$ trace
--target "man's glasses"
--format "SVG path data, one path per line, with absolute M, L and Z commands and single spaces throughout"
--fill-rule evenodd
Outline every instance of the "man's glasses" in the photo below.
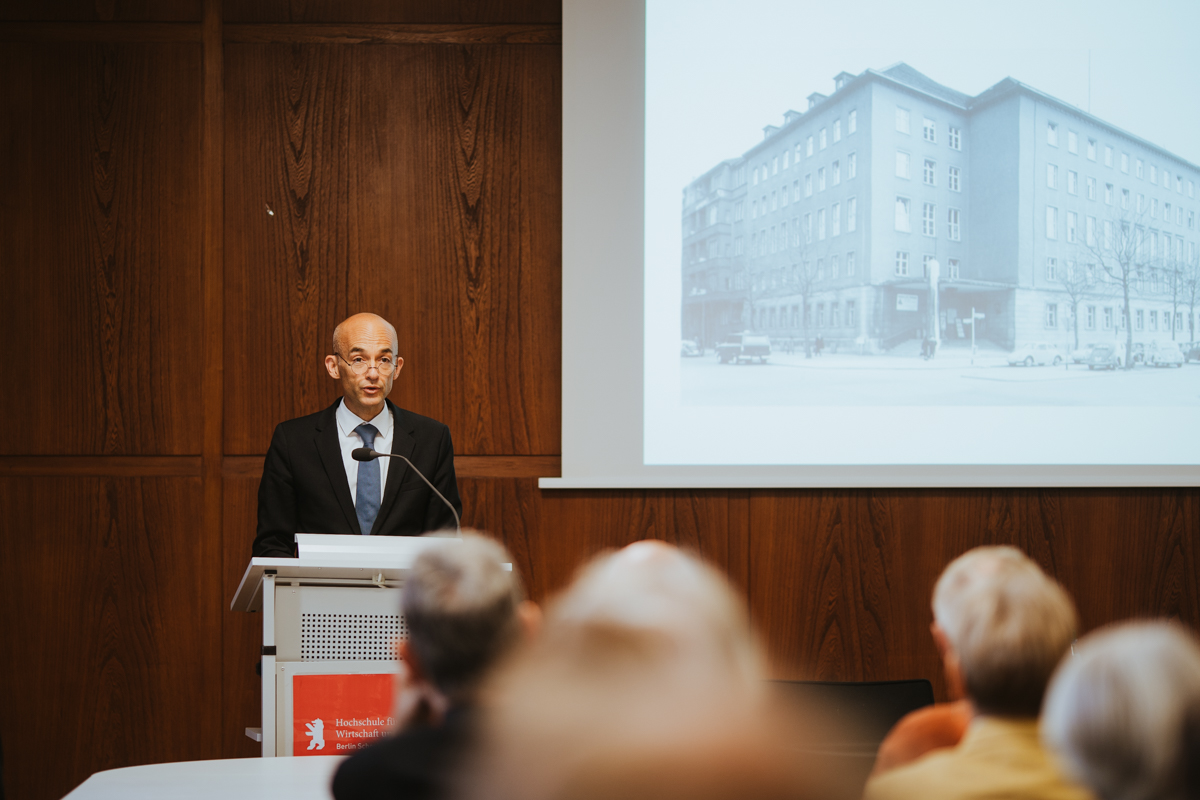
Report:
M 391 356 L 385 356 L 376 362 L 373 362 L 361 357 L 357 356 L 350 360 L 347 359 L 338 352 L 337 356 L 347 363 L 354 374 L 361 375 L 367 372 L 370 368 L 374 367 L 381 375 L 386 376 L 392 374 L 395 368 L 395 364 Z

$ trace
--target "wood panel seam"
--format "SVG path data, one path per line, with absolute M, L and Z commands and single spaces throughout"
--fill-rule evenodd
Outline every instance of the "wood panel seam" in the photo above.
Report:
M 337 24 L 248 23 L 225 25 L 223 42 L 243 44 L 296 43 L 331 44 L 442 44 L 452 45 L 475 44 L 561 44 L 561 25 L 555 24 Z
M 497 455 L 455 455 L 456 477 L 469 479 L 482 478 L 523 478 L 556 477 L 561 476 L 561 456 Z M 262 472 L 264 455 L 226 455 L 222 463 L 222 475 L 226 478 L 259 478 Z
M 65 42 L 97 42 L 148 43 L 201 42 L 203 33 L 201 23 L 168 23 L 148 22 L 144 23 L 78 22 L 2 22 L 0 26 L 0 41 L 26 43 Z
M 198 455 L 166 456 L 80 456 L 65 455 L 39 456 L 0 456 L 0 477 L 199 477 L 202 473 L 202 459 Z

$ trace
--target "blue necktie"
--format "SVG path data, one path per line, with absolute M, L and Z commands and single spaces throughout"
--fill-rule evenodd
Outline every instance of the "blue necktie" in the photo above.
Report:
M 381 505 L 381 491 L 380 466 L 377 460 L 359 462 L 356 492 L 356 513 L 363 535 L 370 535 Z M 364 447 L 373 449 L 375 438 L 379 432 L 373 425 L 364 423 L 355 428 L 355 432 L 361 437 Z

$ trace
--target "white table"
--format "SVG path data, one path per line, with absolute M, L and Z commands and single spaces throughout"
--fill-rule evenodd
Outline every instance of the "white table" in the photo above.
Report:
M 95 773 L 66 797 L 70 800 L 160 800 L 167 797 L 179 800 L 275 800 L 329 800 L 332 776 L 344 756 L 314 756 L 286 758 L 248 758 L 166 763 L 109 770 Z

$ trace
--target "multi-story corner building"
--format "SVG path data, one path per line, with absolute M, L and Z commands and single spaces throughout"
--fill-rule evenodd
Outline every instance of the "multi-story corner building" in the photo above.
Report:
M 1200 308 L 1190 306 L 1181 283 L 1198 265 L 1196 189 L 1200 168 L 1167 151 L 1009 77 L 974 98 L 940 85 L 904 63 L 887 69 L 835 76 L 833 95 L 811 94 L 805 112 L 786 111 L 782 126 L 766 125 L 762 141 L 739 157 L 722 162 L 688 185 L 683 192 L 683 336 L 711 345 L 730 332 L 749 328 L 768 332 L 775 338 L 823 337 L 830 345 L 862 352 L 881 352 L 936 330 L 942 341 L 969 340 L 972 309 L 979 315 L 977 336 L 1009 349 L 1035 341 L 1073 348 L 1076 327 L 1081 344 L 1123 338 L 1124 285 L 1113 278 L 1123 237 L 1137 242 L 1129 306 L 1135 341 L 1192 340 L 1200 333 Z

